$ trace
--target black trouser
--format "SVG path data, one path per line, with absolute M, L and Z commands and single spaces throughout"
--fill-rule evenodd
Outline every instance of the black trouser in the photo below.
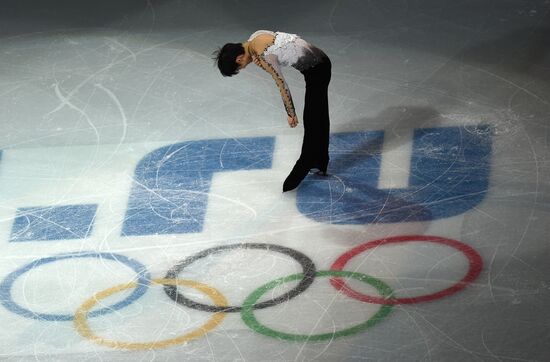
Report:
M 304 135 L 301 154 L 297 163 L 308 169 L 316 168 L 326 172 L 329 159 L 329 135 L 330 127 L 328 97 L 328 88 L 331 77 L 331 63 L 329 57 L 324 57 L 322 62 L 306 70 L 301 72 L 304 76 L 306 84 L 305 103 L 303 115 L 304 131 Z
M 283 184 L 283 192 L 292 190 L 297 187 L 306 176 L 310 169 L 316 168 L 326 174 L 329 160 L 329 134 L 330 128 L 328 98 L 328 87 L 331 77 L 331 63 L 328 57 L 323 57 L 322 62 L 301 72 L 304 76 L 306 84 L 305 103 L 303 116 L 304 130 L 304 136 L 301 153 L 300 157 L 294 166 L 291 172 Z

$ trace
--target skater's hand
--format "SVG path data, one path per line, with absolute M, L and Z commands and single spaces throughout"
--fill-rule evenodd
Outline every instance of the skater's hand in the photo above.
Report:
M 295 128 L 298 124 L 298 119 L 296 115 L 292 116 L 288 116 L 288 123 L 291 128 Z

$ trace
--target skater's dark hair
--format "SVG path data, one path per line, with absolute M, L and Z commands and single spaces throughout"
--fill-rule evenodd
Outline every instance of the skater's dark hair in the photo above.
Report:
M 227 43 L 221 48 L 220 48 L 213 53 L 213 59 L 218 67 L 220 71 L 223 76 L 232 76 L 238 73 L 238 68 L 239 66 L 236 61 L 236 58 L 240 55 L 244 54 L 245 52 L 244 48 L 241 43 Z

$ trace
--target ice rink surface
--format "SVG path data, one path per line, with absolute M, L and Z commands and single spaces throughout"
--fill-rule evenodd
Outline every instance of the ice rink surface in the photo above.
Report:
M 0 7 L 0 361 L 548 361 L 550 357 L 550 1 L 463 0 L 453 1 L 236 1 L 26 1 L 4 1 Z M 308 175 L 298 190 L 282 194 L 282 183 L 300 153 L 303 127 L 289 129 L 281 99 L 271 77 L 252 64 L 234 78 L 223 78 L 210 60 L 212 52 L 227 42 L 241 42 L 259 28 L 295 33 L 326 51 L 333 63 L 330 91 L 331 137 L 329 176 Z M 284 68 L 299 116 L 303 109 L 304 79 L 295 69 Z

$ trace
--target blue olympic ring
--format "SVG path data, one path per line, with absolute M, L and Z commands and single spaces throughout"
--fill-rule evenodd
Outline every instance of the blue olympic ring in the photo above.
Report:
M 15 281 L 23 274 L 41 265 L 64 259 L 94 257 L 92 258 L 108 259 L 120 262 L 133 269 L 138 275 L 137 286 L 131 294 L 126 298 L 110 306 L 89 313 L 89 317 L 94 317 L 114 312 L 127 306 L 141 297 L 147 290 L 150 283 L 150 274 L 146 271 L 146 267 L 139 262 L 119 254 L 91 252 L 80 252 L 76 253 L 60 254 L 36 260 L 24 266 L 9 274 L 0 284 L 0 301 L 5 308 L 15 313 L 28 318 L 40 320 L 55 321 L 72 321 L 74 318 L 73 314 L 57 314 L 37 313 L 22 307 L 13 300 L 11 293 L 11 289 Z

